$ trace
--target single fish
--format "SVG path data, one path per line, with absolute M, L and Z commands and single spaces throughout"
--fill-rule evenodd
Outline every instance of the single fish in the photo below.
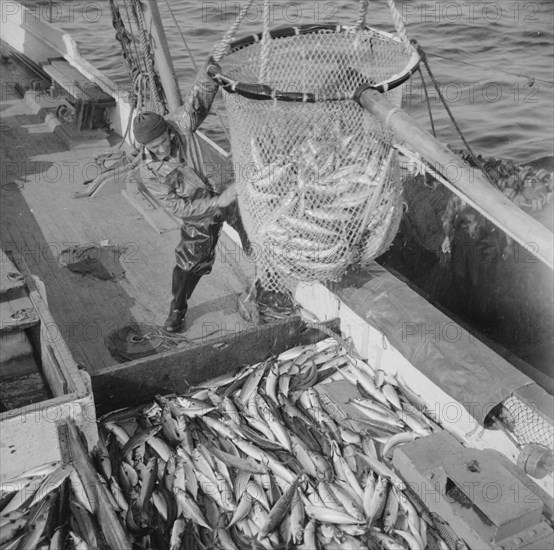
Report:
M 186 526 L 186 520 L 182 517 L 178 517 L 173 524 L 170 537 L 169 550 L 180 550 L 182 540 L 185 532 Z
M 390 534 L 393 530 L 395 526 L 397 520 L 399 509 L 399 500 L 394 486 L 388 493 L 387 499 L 384 510 L 383 515 L 383 528 L 386 534 Z
M 129 453 L 130 453 L 137 447 L 147 442 L 151 438 L 155 436 L 156 434 L 162 430 L 162 425 L 158 425 L 150 428 L 146 430 L 142 431 L 130 438 L 128 440 L 123 447 L 121 453 L 122 458 L 126 459 Z
M 269 364 L 269 361 L 257 364 L 253 370 L 248 376 L 240 392 L 240 401 L 245 405 L 253 394 L 257 391 L 258 386 Z
M 288 488 L 274 505 L 269 513 L 265 522 L 261 527 L 257 539 L 262 540 L 265 538 L 276 529 L 291 506 L 293 498 L 299 485 L 304 481 L 304 474 L 302 474 L 295 478 Z
M 208 523 L 196 502 L 185 492 L 177 488 L 174 493 L 180 510 L 183 515 L 197 524 L 211 531 L 212 527 Z
M 331 483 L 330 485 L 333 492 L 336 496 L 338 500 L 346 512 L 350 515 L 357 521 L 364 521 L 365 517 L 363 509 L 356 500 L 351 497 L 341 486 L 335 483 Z
M 412 432 L 402 432 L 397 434 L 393 435 L 387 439 L 383 447 L 381 454 L 383 458 L 387 460 L 391 460 L 395 447 L 399 445 L 413 441 L 419 437 L 421 437 L 417 434 Z
M 383 476 L 379 476 L 375 485 L 375 489 L 369 510 L 367 514 L 368 524 L 370 525 L 381 517 L 385 507 L 388 493 L 388 486 L 389 482 L 387 478 Z
M 405 484 L 391 469 L 381 462 L 373 457 L 362 453 L 358 453 L 358 456 L 378 475 L 386 478 L 398 489 L 402 491 L 406 488 Z
M 337 525 L 347 525 L 366 522 L 364 521 L 357 521 L 347 513 L 323 507 L 309 505 L 305 505 L 305 511 L 307 515 L 317 521 Z
M 271 507 L 266 494 L 261 486 L 254 480 L 249 480 L 246 485 L 245 490 L 253 499 L 257 501 L 269 512 Z

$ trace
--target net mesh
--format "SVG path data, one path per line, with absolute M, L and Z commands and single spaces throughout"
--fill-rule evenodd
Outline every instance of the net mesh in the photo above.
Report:
M 542 416 L 537 412 L 535 408 L 514 396 L 511 396 L 502 403 L 503 408 L 501 417 L 507 427 L 512 434 L 521 446 L 531 443 L 542 445 L 549 449 L 554 449 L 554 427 Z
M 368 262 L 390 245 L 401 220 L 401 186 L 396 155 L 391 146 L 391 136 L 375 118 L 351 99 L 356 88 L 363 83 L 379 83 L 403 72 L 410 58 L 400 42 L 387 34 L 373 30 L 353 31 L 323 30 L 316 33 L 285 37 L 273 37 L 270 42 L 266 84 L 279 91 L 316 94 L 316 103 L 306 103 L 252 99 L 233 93 L 224 93 L 230 121 L 231 141 L 242 218 L 253 247 L 259 276 L 265 287 L 280 290 L 293 287 L 296 282 L 336 280 L 355 262 Z M 259 83 L 261 43 L 253 43 L 225 57 L 220 64 L 225 77 L 232 81 Z M 388 100 L 399 106 L 403 91 L 398 87 L 385 94 Z

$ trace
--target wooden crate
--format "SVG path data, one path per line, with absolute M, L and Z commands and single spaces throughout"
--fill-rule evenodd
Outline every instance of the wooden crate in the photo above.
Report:
M 18 284 L 16 288 L 9 287 L 11 300 L 24 300 L 28 307 L 33 309 L 34 324 L 24 327 L 32 344 L 40 371 L 47 383 L 51 397 L 0 413 L 0 481 L 6 481 L 14 478 L 25 471 L 48 462 L 61 461 L 64 456 L 64 441 L 59 436 L 59 424 L 67 419 L 72 419 L 92 445 L 97 441 L 98 436 L 94 403 L 88 374 L 78 368 L 48 308 L 44 298 L 33 279 L 25 273 L 25 284 Z M 16 268 L 2 252 L 2 281 L 4 273 L 13 272 Z M 15 292 L 21 293 L 14 297 Z

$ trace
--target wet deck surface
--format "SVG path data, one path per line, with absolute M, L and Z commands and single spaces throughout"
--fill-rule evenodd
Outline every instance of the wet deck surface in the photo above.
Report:
M 174 249 L 178 241 L 178 230 L 159 234 L 119 192 L 104 197 L 76 199 L 72 195 L 86 179 L 94 176 L 94 156 L 110 149 L 105 143 L 93 142 L 69 149 L 43 121 L 44 117 L 33 113 L 31 104 L 12 92 L 4 93 L 0 105 L 1 166 L 0 207 L 0 242 L 5 252 L 24 261 L 29 271 L 44 282 L 49 307 L 63 337 L 77 362 L 90 372 L 117 363 L 106 347 L 103 339 L 115 330 L 133 323 L 161 325 L 167 315 L 171 297 L 170 288 L 171 274 L 174 264 Z M 237 296 L 246 290 L 252 279 L 253 269 L 238 247 L 222 233 L 218 247 L 215 266 L 211 274 L 203 277 L 189 303 L 186 338 L 195 341 L 230 333 L 248 326 L 236 309 Z M 110 249 L 98 249 L 98 255 L 115 253 L 111 261 L 118 261 L 125 274 L 120 280 L 105 280 L 72 272 L 60 262 L 62 251 L 72 246 L 93 245 L 98 247 L 108 242 Z M 0 80 L 3 90 L 13 90 L 13 84 L 32 77 L 15 62 L 3 62 Z

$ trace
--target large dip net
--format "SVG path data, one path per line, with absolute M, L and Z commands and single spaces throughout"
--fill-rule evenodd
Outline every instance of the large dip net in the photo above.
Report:
M 396 151 L 392 147 L 392 137 L 373 116 L 361 107 L 354 98 L 356 90 L 362 85 L 382 91 L 390 101 L 400 107 L 403 84 L 417 67 L 419 56 L 406 37 L 400 16 L 390 1 L 398 36 L 366 27 L 365 22 L 368 0 L 360 2 L 360 19 L 351 27 L 333 24 L 309 25 L 270 30 L 265 16 L 263 32 L 234 42 L 224 40 L 214 54 L 221 67 L 211 66 L 207 73 L 222 86 L 230 123 L 231 142 L 241 216 L 252 244 L 260 280 L 265 288 L 279 290 L 292 287 L 298 282 L 338 280 L 351 265 L 370 261 L 390 246 L 399 226 L 401 215 L 401 188 Z M 227 37 L 233 34 L 240 21 L 244 8 Z

